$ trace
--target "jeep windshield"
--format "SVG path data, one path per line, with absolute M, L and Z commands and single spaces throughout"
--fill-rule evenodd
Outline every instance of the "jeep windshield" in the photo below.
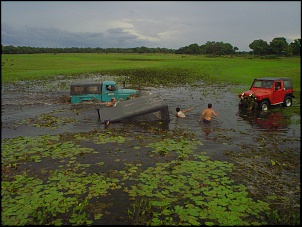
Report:
M 255 80 L 252 86 L 254 88 L 272 88 L 273 84 L 273 81 L 261 80 Z

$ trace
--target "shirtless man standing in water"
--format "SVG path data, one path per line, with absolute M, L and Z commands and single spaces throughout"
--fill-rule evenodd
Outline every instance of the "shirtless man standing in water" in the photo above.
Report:
M 211 122 L 211 118 L 213 114 L 216 118 L 219 114 L 215 113 L 216 112 L 212 109 L 212 105 L 210 102 L 208 105 L 208 108 L 204 110 L 199 119 L 200 122 L 203 116 L 205 116 L 203 120 L 204 123 L 209 123 Z

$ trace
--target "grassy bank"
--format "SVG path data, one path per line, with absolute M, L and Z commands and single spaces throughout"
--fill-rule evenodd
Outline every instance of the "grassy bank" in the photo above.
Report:
M 200 79 L 221 82 L 230 82 L 249 86 L 254 78 L 259 77 L 290 77 L 293 81 L 295 90 L 300 92 L 301 71 L 300 58 L 288 58 L 270 59 L 231 57 L 218 57 L 196 56 L 168 54 L 24 54 L 20 55 L 2 55 L 2 70 L 1 75 L 2 79 L 2 83 L 7 83 L 22 80 L 41 79 L 50 78 L 57 75 L 75 76 L 80 74 L 89 73 L 94 73 L 123 72 L 138 70 L 153 73 L 154 71 L 164 72 L 159 74 L 161 77 L 171 71 L 180 70 L 180 73 L 186 71 L 186 77 L 192 76 L 193 80 Z

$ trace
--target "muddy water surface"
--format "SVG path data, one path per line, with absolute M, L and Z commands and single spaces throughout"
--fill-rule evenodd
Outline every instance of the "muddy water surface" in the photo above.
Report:
M 260 137 L 264 139 L 262 135 L 271 135 L 291 139 L 296 138 L 299 140 L 294 143 L 291 142 L 286 145 L 291 147 L 298 153 L 300 150 L 300 116 L 296 114 L 289 115 L 281 108 L 277 107 L 272 111 L 264 113 L 244 111 L 240 111 L 238 107 L 238 99 L 236 95 L 230 92 L 234 87 L 211 86 L 202 84 L 197 87 L 155 88 L 143 88 L 152 93 L 160 93 L 168 104 L 171 121 L 162 125 L 156 125 L 166 130 L 172 130 L 179 129 L 191 131 L 195 134 L 198 139 L 203 142 L 206 147 L 213 148 L 211 152 L 219 153 L 226 149 L 226 146 L 235 146 L 234 149 L 241 149 L 239 145 L 243 143 L 251 145 L 255 143 L 255 138 Z M 16 86 L 2 87 L 2 138 L 13 138 L 19 136 L 34 136 L 46 134 L 57 134 L 65 132 L 87 132 L 96 129 L 104 129 L 98 118 L 98 114 L 95 108 L 104 108 L 103 106 L 91 105 L 72 105 L 66 100 L 69 95 L 68 90 L 58 89 L 51 91 L 51 87 L 37 89 L 37 86 L 27 87 L 26 91 L 22 90 L 23 84 Z M 69 122 L 63 122 L 57 127 L 32 127 L 28 124 L 22 124 L 22 121 L 30 119 L 34 120 L 45 114 L 53 114 L 67 118 L 70 118 Z M 200 115 L 207 106 L 208 103 L 213 103 L 213 109 L 220 115 L 217 117 L 213 117 L 211 124 L 205 124 L 198 121 Z M 186 114 L 186 118 L 175 118 L 176 108 L 187 109 L 193 107 L 194 109 Z M 129 123 L 113 123 L 105 130 L 110 130 L 110 128 L 125 128 L 129 127 Z M 134 124 L 134 128 L 141 124 Z M 271 142 L 268 138 L 267 143 Z M 136 131 L 140 130 L 139 126 Z

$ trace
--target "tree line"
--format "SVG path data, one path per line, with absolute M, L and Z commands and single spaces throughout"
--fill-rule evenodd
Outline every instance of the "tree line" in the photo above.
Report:
M 175 53 L 175 50 L 171 49 L 163 48 L 150 48 L 142 46 L 143 47 L 127 48 L 89 48 L 90 47 L 84 48 L 75 47 L 67 48 L 42 48 L 38 47 L 20 46 L 15 47 L 11 45 L 7 46 L 2 46 L 2 54 L 27 54 L 48 53 L 55 53 L 53 54 L 62 53 L 106 53 L 104 54 L 111 53 Z
M 254 40 L 248 47 L 253 51 L 248 52 L 248 54 L 252 54 L 264 56 L 265 55 L 288 56 L 300 56 L 301 38 L 293 40 L 289 45 L 284 37 L 277 37 L 272 40 L 269 44 L 267 42 L 260 39 L 258 40 Z M 241 54 L 244 52 L 235 52 L 239 50 L 237 47 L 234 47 L 228 43 L 208 41 L 208 42 L 202 45 L 195 44 L 191 44 L 188 46 L 182 47 L 175 51 L 176 54 L 193 54 L 197 55 L 202 54 L 218 56 L 225 55 L 232 55 Z
M 287 42 L 285 38 L 283 37 L 277 37 L 272 40 L 269 44 L 261 39 L 257 40 L 254 40 L 249 46 L 249 48 L 253 50 L 254 54 L 263 55 L 267 55 L 271 54 L 275 55 L 292 56 L 300 56 L 301 40 L 300 38 L 295 40 L 289 44 Z
M 210 55 L 217 56 L 228 55 L 251 54 L 263 56 L 265 55 L 288 56 L 300 56 L 301 40 L 300 38 L 296 39 L 292 42 L 289 45 L 284 37 L 276 37 L 269 43 L 261 39 L 253 41 L 248 47 L 253 51 L 247 52 L 240 52 L 238 48 L 233 46 L 229 43 L 217 42 L 213 41 L 209 41 L 202 45 L 199 45 L 195 43 L 178 49 L 158 48 L 139 47 L 131 48 L 81 48 L 77 47 L 65 48 L 46 48 L 23 46 L 19 46 L 15 47 L 11 45 L 7 46 L 1 45 L 2 54 L 26 54 L 47 53 L 51 53 L 55 54 L 60 53 L 170 53 L 179 54 L 202 55 Z

